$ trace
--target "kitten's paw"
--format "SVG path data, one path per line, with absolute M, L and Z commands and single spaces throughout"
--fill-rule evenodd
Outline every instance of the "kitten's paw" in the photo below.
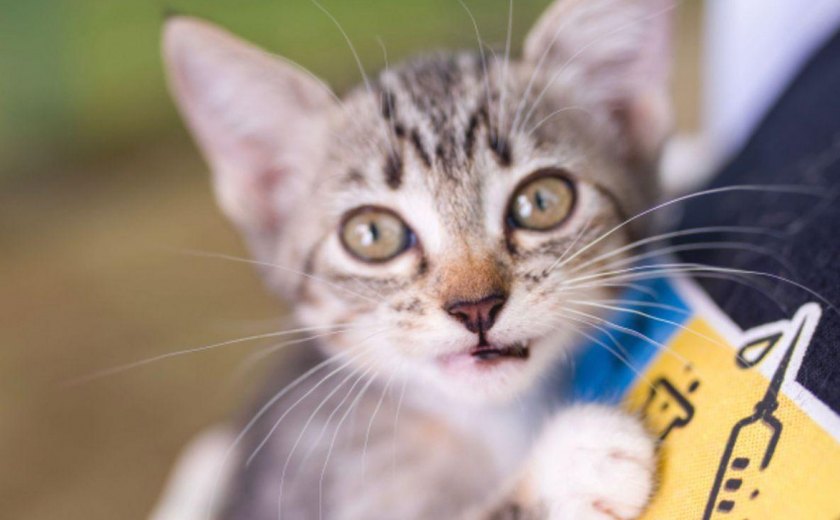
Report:
M 552 419 L 535 448 L 530 475 L 533 485 L 551 520 L 631 520 L 639 517 L 646 506 L 653 490 L 656 464 L 654 439 L 643 427 L 639 420 L 616 409 L 598 406 L 586 406 L 569 409 Z

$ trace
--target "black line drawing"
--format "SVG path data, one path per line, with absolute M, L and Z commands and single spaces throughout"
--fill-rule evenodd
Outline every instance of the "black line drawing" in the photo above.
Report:
M 695 379 L 690 382 L 685 395 L 674 384 L 665 377 L 660 377 L 652 384 L 647 398 L 642 408 L 642 414 L 649 419 L 655 413 L 666 413 L 670 417 L 665 426 L 659 433 L 660 439 L 664 440 L 674 429 L 686 427 L 694 417 L 695 409 L 693 405 L 686 394 L 690 394 L 696 391 L 700 385 L 700 381 Z M 686 365 L 685 372 L 692 372 L 692 366 Z
M 783 336 L 782 332 L 777 332 L 764 337 L 762 337 L 747 343 L 739 350 L 736 356 L 736 363 L 739 368 L 748 369 L 760 364 L 767 355 L 775 346 Z
M 763 397 L 755 406 L 752 414 L 739 420 L 733 427 L 720 462 L 704 513 L 703 520 L 709 520 L 720 517 L 729 517 L 734 513 L 740 499 L 754 500 L 760 496 L 760 490 L 751 487 L 752 481 L 751 477 L 764 470 L 769 466 L 781 436 L 783 426 L 781 422 L 774 414 L 779 405 L 778 396 L 794 351 L 800 342 L 800 338 L 808 320 L 806 315 L 801 321 L 797 330 L 774 374 Z M 773 341 L 771 335 L 762 340 L 771 344 L 764 349 L 768 352 L 783 335 L 779 334 Z M 765 351 L 752 366 L 766 356 Z M 763 447 L 763 453 L 757 453 L 757 447 Z M 760 341 L 753 342 L 756 346 Z

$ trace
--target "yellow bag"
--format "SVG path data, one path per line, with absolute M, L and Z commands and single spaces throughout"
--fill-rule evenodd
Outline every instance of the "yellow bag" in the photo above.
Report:
M 621 307 L 623 316 L 634 316 L 635 324 L 619 324 L 602 335 L 601 348 L 583 360 L 579 381 L 603 368 L 606 351 L 627 370 L 626 360 L 636 373 L 620 376 L 619 371 L 601 370 L 601 379 L 577 387 L 578 393 L 590 397 L 595 393 L 622 394 L 626 407 L 643 415 L 648 426 L 662 438 L 658 491 L 644 517 L 649 520 L 715 519 L 752 520 L 837 520 L 840 516 L 840 418 L 795 379 L 823 311 L 818 303 L 806 303 L 787 319 L 742 331 L 690 280 L 668 280 L 649 285 L 658 294 L 636 307 Z M 617 333 L 636 341 L 617 341 Z

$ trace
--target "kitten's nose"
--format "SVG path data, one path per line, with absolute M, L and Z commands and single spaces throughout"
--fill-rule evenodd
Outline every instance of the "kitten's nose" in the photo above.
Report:
M 506 297 L 502 294 L 497 293 L 488 296 L 476 301 L 458 301 L 447 305 L 445 309 L 449 314 L 462 323 L 471 332 L 482 335 L 488 331 L 493 325 L 496 317 L 506 301 Z

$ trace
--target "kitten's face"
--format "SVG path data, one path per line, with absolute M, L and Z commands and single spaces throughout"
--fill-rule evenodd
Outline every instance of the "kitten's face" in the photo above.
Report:
M 562 285 L 576 266 L 616 245 L 624 236 L 621 232 L 558 268 L 558 259 L 576 243 L 581 246 L 622 220 L 619 194 L 603 183 L 605 171 L 621 169 L 596 136 L 589 113 L 577 111 L 560 114 L 531 133 L 534 125 L 564 104 L 555 98 L 539 104 L 531 121 L 510 129 L 532 71 L 518 64 L 510 68 L 506 90 L 500 85 L 503 63 L 489 62 L 487 77 L 477 55 L 419 59 L 380 77 L 372 95 L 365 89 L 356 90 L 334 114 L 330 129 L 332 137 L 315 181 L 290 220 L 292 228 L 306 229 L 307 238 L 292 232 L 278 246 L 281 251 L 303 245 L 296 257 L 306 259 L 305 270 L 315 278 L 299 278 L 298 314 L 309 325 L 347 325 L 353 328 L 327 341 L 334 351 L 356 347 L 366 351 L 360 359 L 386 375 L 397 369 L 407 377 L 421 378 L 457 396 L 508 398 L 527 387 L 578 339 L 569 326 L 579 327 L 581 317 L 565 312 L 571 299 L 603 299 L 606 292 L 594 287 L 573 291 Z M 522 116 L 535 105 L 522 103 Z M 487 102 L 485 77 L 492 96 Z M 307 222 L 321 223 L 309 229 Z
M 227 115 L 218 113 L 243 86 L 220 85 L 203 103 L 214 117 L 203 123 L 198 101 L 184 98 L 189 74 L 207 81 L 207 66 L 176 63 L 187 44 L 174 42 L 175 86 L 188 117 L 215 168 L 221 203 L 247 235 L 260 261 L 282 267 L 265 269 L 269 283 L 294 300 L 298 317 L 305 325 L 324 328 L 323 344 L 330 354 L 342 354 L 350 365 L 385 379 L 408 379 L 469 401 L 507 401 L 527 389 L 579 340 L 594 309 L 579 302 L 605 300 L 615 288 L 600 286 L 591 279 L 575 280 L 621 258 L 591 262 L 629 241 L 625 228 L 598 239 L 648 202 L 653 189 L 651 170 L 661 138 L 647 135 L 662 122 L 638 120 L 660 117 L 644 107 L 619 103 L 627 96 L 598 97 L 584 80 L 588 70 L 557 74 L 553 44 L 540 48 L 546 29 L 537 29 L 529 41 L 531 59 L 507 62 L 476 54 L 438 55 L 412 60 L 350 93 L 341 103 L 326 100 L 318 83 L 289 76 L 252 94 L 240 110 L 258 111 L 259 96 L 277 87 L 283 94 L 275 103 L 297 103 L 287 109 L 288 122 L 272 122 L 272 115 L 256 114 L 229 131 L 242 133 L 238 150 L 212 127 Z M 231 178 L 233 169 L 260 170 L 244 183 Z M 551 28 L 558 13 L 550 11 L 541 25 Z M 207 39 L 227 38 L 214 31 Z M 282 142 L 297 139 L 297 149 Z

